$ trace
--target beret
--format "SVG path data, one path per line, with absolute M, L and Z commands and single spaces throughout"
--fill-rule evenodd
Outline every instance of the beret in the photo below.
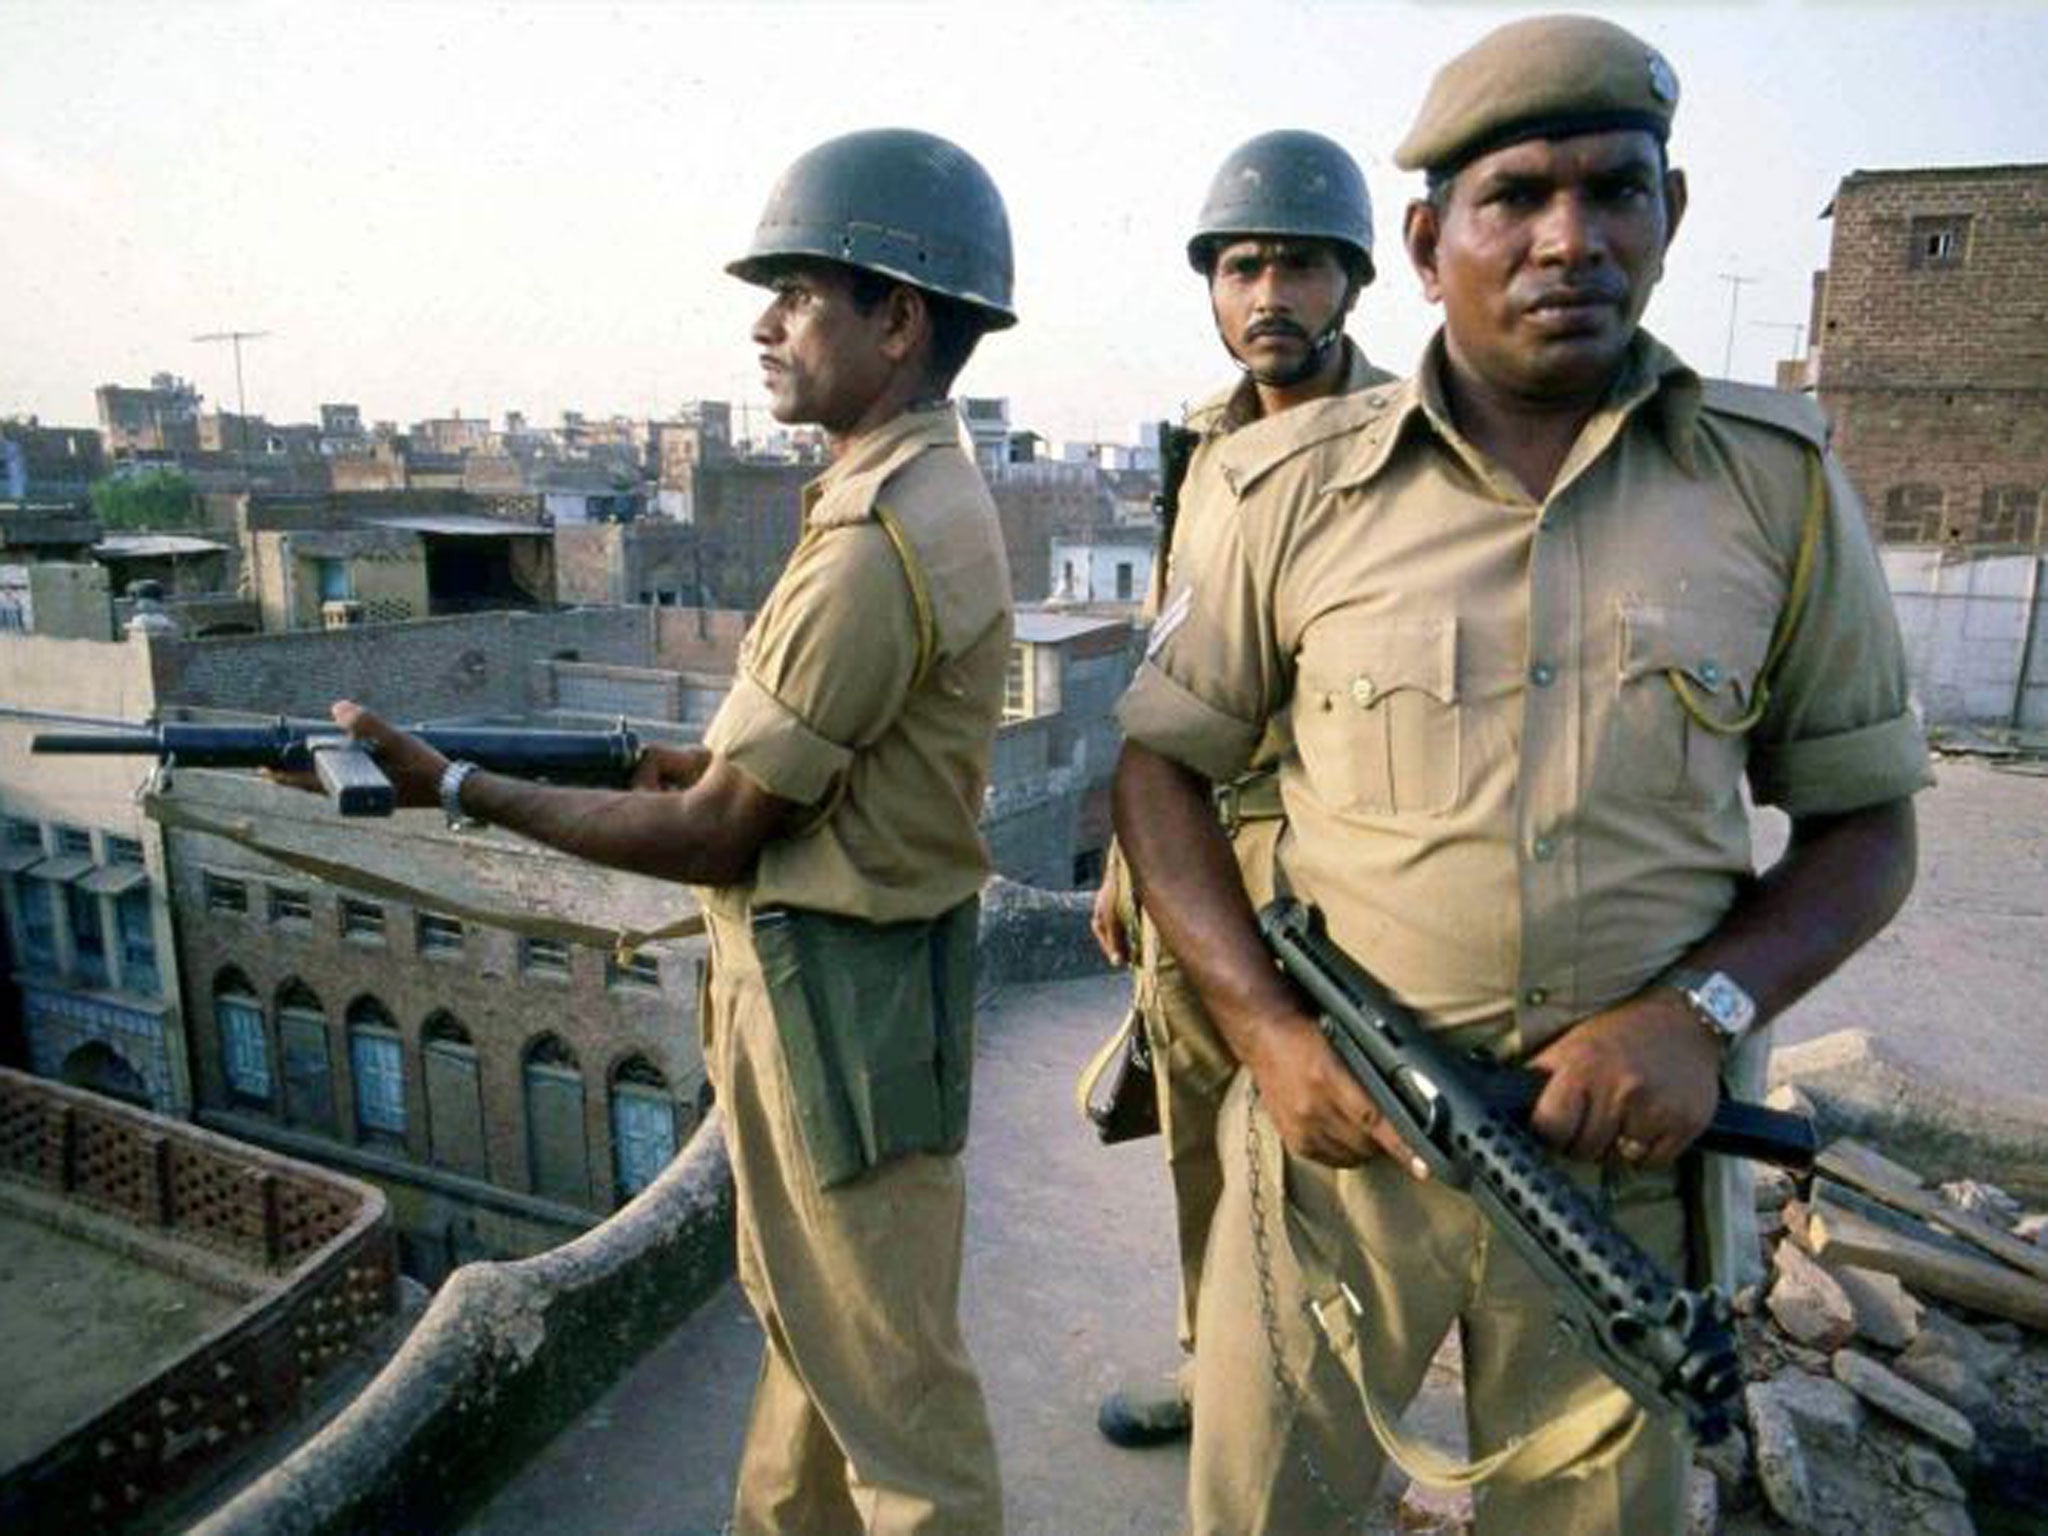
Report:
M 1442 179 L 1484 153 L 1524 140 L 1632 128 L 1649 131 L 1662 143 L 1668 135 L 1679 95 L 1677 78 L 1661 53 L 1623 28 L 1597 18 L 1555 14 L 1501 26 L 1445 65 L 1435 76 L 1411 128 L 1394 155 L 1396 165 Z

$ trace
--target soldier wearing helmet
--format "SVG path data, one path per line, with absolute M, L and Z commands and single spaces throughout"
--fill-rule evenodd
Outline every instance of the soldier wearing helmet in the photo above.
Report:
M 802 537 L 744 641 L 734 684 L 698 749 L 651 748 L 626 793 L 539 786 L 452 762 L 350 704 L 335 707 L 340 723 L 374 744 L 404 803 L 503 826 L 581 857 L 696 887 L 711 948 L 701 1030 L 734 1174 L 739 1278 L 761 1322 L 765 1346 L 728 1528 L 744 1536 L 987 1536 L 1002 1529 L 997 1467 L 984 1399 L 957 1322 L 977 898 L 990 866 L 978 829 L 1010 644 L 1010 585 L 994 503 L 968 455 L 946 390 L 982 332 L 1012 325 L 1010 237 L 1002 199 L 982 166 L 945 139 L 895 128 L 836 138 L 799 158 L 773 190 L 750 249 L 729 270 L 771 294 L 752 332 L 777 419 L 823 426 L 833 463 L 802 492 Z
M 1188 413 L 1185 430 L 1195 436 L 1173 526 L 1163 529 L 1149 612 L 1155 620 L 1220 538 L 1229 498 L 1216 478 L 1217 448 L 1228 435 L 1306 404 L 1390 381 L 1345 334 L 1345 322 L 1374 272 L 1371 198 L 1357 164 L 1338 144 L 1311 131 L 1279 130 L 1257 136 L 1230 153 L 1214 177 L 1185 250 L 1189 264 L 1206 280 L 1216 331 L 1243 377 Z M 1180 968 L 1129 896 L 1122 860 L 1113 853 L 1093 910 L 1093 932 L 1112 964 L 1133 964 L 1134 999 L 1154 1070 L 1159 1116 L 1174 1193 L 1181 1278 L 1178 1329 L 1184 1364 L 1170 1382 L 1121 1386 L 1099 1405 L 1098 1427 L 1113 1443 L 1140 1447 L 1186 1434 L 1194 1327 L 1207 1234 L 1222 1180 L 1212 1125 L 1235 1064 Z M 1263 760 L 1229 788 L 1220 808 L 1249 890 L 1269 893 L 1272 850 L 1280 832 L 1279 801 L 1269 762 Z

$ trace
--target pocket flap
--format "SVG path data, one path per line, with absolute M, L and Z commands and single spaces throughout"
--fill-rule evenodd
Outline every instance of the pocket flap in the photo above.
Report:
M 1624 604 L 1621 609 L 1620 668 L 1624 682 L 1677 670 L 1700 692 L 1748 700 L 1770 641 L 1771 618 L 1690 606 L 1655 604 Z
M 1318 623 L 1306 635 L 1301 665 L 1302 680 L 1312 689 L 1367 710 L 1405 688 L 1420 691 L 1447 705 L 1457 701 L 1456 619 L 1448 617 L 1374 621 L 1355 618 Z

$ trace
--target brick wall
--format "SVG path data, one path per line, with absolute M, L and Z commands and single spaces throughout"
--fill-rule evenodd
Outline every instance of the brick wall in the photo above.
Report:
M 2048 259 L 2048 164 L 1851 174 L 1836 192 L 1830 264 L 1819 304 L 1818 392 L 1836 430 L 1836 445 L 1879 536 L 1889 542 L 2017 551 L 2041 547 L 2048 494 Z
M 499 612 L 331 631 L 150 641 L 157 697 L 163 704 L 324 717 L 332 699 L 346 696 L 406 720 L 525 712 L 534 664 L 572 652 L 576 661 L 642 667 L 652 663 L 652 621 L 643 609 L 617 608 L 544 613 Z

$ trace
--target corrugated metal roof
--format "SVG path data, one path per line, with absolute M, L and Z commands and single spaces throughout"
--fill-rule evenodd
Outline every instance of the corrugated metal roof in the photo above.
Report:
M 223 553 L 228 546 L 216 541 L 188 536 L 147 534 L 135 535 L 113 534 L 105 536 L 94 548 L 94 554 L 135 558 L 206 553 Z
M 1014 616 L 1014 638 L 1019 641 L 1038 644 L 1052 644 L 1104 631 L 1128 626 L 1128 620 L 1081 614 L 1053 613 L 1038 609 L 1018 609 Z
M 363 520 L 371 525 L 416 533 L 479 537 L 525 537 L 546 535 L 549 530 L 538 525 L 513 524 L 477 514 L 440 514 L 436 515 L 407 515 L 374 517 Z

